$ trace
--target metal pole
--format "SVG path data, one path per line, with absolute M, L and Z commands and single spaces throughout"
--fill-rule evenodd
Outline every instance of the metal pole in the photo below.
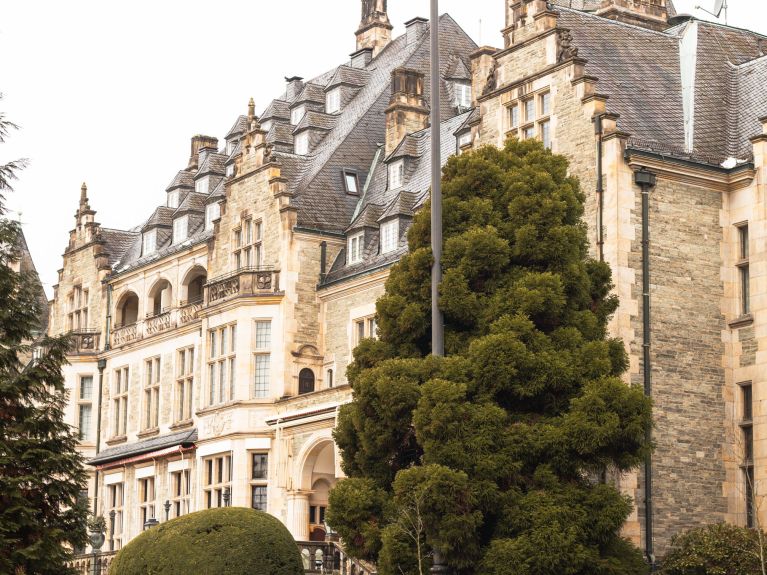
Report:
M 441 183 L 441 149 L 440 126 L 440 82 L 439 29 L 439 13 L 438 0 L 431 0 L 431 25 L 430 29 L 431 51 L 431 132 L 432 166 L 431 221 L 431 241 L 434 260 L 432 271 L 432 354 L 436 356 L 444 356 L 444 334 L 443 317 L 439 307 L 439 286 L 442 280 L 441 260 L 442 256 L 442 206 Z

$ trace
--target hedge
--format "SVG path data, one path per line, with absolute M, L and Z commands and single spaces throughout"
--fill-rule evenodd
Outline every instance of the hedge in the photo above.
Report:
M 304 571 L 299 550 L 292 536 L 279 520 L 265 513 L 251 509 L 230 507 L 203 511 L 187 515 L 161 524 L 144 532 L 133 540 L 118 553 L 110 566 L 109 575 L 302 575 Z

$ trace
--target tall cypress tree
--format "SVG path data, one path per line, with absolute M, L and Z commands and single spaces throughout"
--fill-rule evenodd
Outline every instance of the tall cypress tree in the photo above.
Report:
M 14 266 L 21 258 L 19 224 L 5 217 L 4 194 L 8 192 L 24 161 L 15 161 L 0 166 L 0 573 L 38 575 L 60 575 L 67 572 L 65 562 L 72 554 L 72 549 L 85 545 L 87 510 L 78 497 L 86 482 L 81 456 L 76 452 L 77 436 L 63 419 L 67 400 L 62 372 L 69 343 L 67 338 L 40 337 L 40 287 L 35 274 L 15 272 Z M 4 143 L 10 129 L 17 127 L 0 114 L 0 143 Z
M 363 341 L 347 374 L 354 391 L 354 402 L 342 408 L 335 436 L 348 477 L 331 492 L 329 520 L 354 555 L 376 561 L 382 575 L 426 573 L 430 550 L 438 549 L 455 573 L 499 575 L 626 575 L 646 572 L 640 551 L 619 535 L 633 505 L 607 478 L 638 467 L 648 449 L 644 432 L 651 424 L 651 407 L 641 390 L 620 380 L 628 365 L 624 344 L 608 337 L 607 322 L 618 306 L 608 265 L 589 259 L 583 195 L 577 179 L 568 175 L 568 162 L 536 142 L 510 140 L 504 149 L 488 147 L 452 158 L 444 170 L 444 272 L 440 304 L 445 316 L 447 358 L 430 357 L 430 217 L 428 205 L 416 217 L 408 235 L 410 251 L 391 271 L 384 296 L 377 302 L 379 341 Z

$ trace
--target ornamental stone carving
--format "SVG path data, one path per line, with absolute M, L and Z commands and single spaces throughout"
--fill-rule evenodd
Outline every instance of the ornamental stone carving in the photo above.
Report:
M 569 30 L 561 30 L 558 32 L 559 44 L 558 62 L 563 62 L 570 59 L 578 57 L 578 48 L 572 46 L 573 37 Z

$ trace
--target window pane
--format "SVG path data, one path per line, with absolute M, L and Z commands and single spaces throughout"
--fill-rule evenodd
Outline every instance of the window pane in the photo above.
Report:
M 532 122 L 535 118 L 535 103 L 533 99 L 531 99 L 524 102 L 525 114 L 525 122 Z
M 743 400 L 743 420 L 749 421 L 753 419 L 753 400 L 752 385 L 742 386 Z
M 267 507 L 267 486 L 252 486 L 252 508 L 262 511 L 266 511 Z
M 541 134 L 541 138 L 544 145 L 547 149 L 551 149 L 550 128 L 550 123 L 551 122 L 547 121 L 540 124 Z
M 268 454 L 252 454 L 252 479 L 266 479 L 268 470 Z
M 92 406 L 89 404 L 84 404 L 79 406 L 79 437 L 81 441 L 87 441 L 91 439 L 92 410 Z
M 266 354 L 255 355 L 255 371 L 254 394 L 255 398 L 264 398 L 268 397 L 270 368 L 270 355 Z
M 91 376 L 81 377 L 80 384 L 80 399 L 85 400 L 91 400 L 93 393 L 93 377 Z
M 256 349 L 269 349 L 271 345 L 271 322 L 267 321 L 258 321 L 256 324 Z
M 748 226 L 740 226 L 739 229 L 740 255 L 741 259 L 749 259 L 749 231 Z
M 546 93 L 541 95 L 540 99 L 541 105 L 541 113 L 544 117 L 550 114 L 550 93 Z

